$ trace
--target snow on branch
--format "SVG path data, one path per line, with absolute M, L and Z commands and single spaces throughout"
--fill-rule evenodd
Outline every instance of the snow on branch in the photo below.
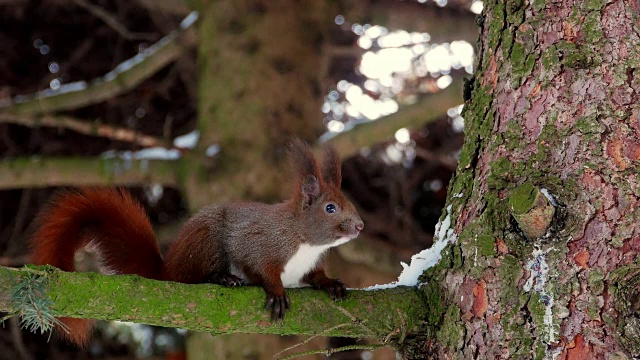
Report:
M 436 265 L 440 261 L 442 250 L 450 243 L 455 243 L 457 240 L 457 236 L 451 226 L 451 213 L 452 205 L 446 207 L 446 215 L 444 219 L 438 222 L 435 229 L 435 235 L 434 239 L 436 240 L 430 248 L 423 250 L 419 253 L 412 256 L 410 266 L 402 261 L 403 271 L 399 276 L 398 281 L 388 284 L 376 285 L 365 289 L 368 290 L 376 290 L 392 288 L 399 286 L 419 286 L 419 276 L 426 270 Z
M 127 91 L 133 88 L 179 57 L 184 51 L 193 47 L 197 41 L 195 32 L 192 28 L 198 16 L 197 12 L 193 12 L 184 19 L 179 28 L 161 39 L 146 50 L 119 64 L 114 69 L 103 76 L 87 82 L 81 81 L 66 84 L 55 90 L 49 89 L 28 95 L 19 95 L 10 100 L 0 103 L 0 113 L 10 113 L 20 115 L 33 115 L 73 109 L 101 102 Z
M 164 158 L 135 156 L 131 158 L 125 158 L 120 156 L 102 157 L 103 158 L 85 157 L 71 157 L 41 158 L 35 157 L 3 159 L 0 163 L 0 189 L 14 189 L 35 187 L 112 185 L 110 186 L 156 183 L 174 187 L 178 184 L 177 171 L 180 165 L 175 161 L 168 161 Z

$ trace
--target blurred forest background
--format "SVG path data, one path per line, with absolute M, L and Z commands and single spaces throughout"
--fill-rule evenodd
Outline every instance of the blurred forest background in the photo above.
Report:
M 445 201 L 446 187 L 455 167 L 463 136 L 464 121 L 460 116 L 464 78 L 472 75 L 477 28 L 474 17 L 483 9 L 479 0 L 260 1 L 100 0 L 0 0 L 0 265 L 19 267 L 28 262 L 28 239 L 36 213 L 56 189 L 81 185 L 115 185 L 128 187 L 144 205 L 155 226 L 161 247 L 166 249 L 182 220 L 207 203 L 232 200 L 280 201 L 286 197 L 291 187 L 285 155 L 286 143 L 294 134 L 313 144 L 332 142 L 344 157 L 343 188 L 354 201 L 366 224 L 363 236 L 331 253 L 329 271 L 355 288 L 393 281 L 413 254 L 431 245 L 434 227 Z M 15 318 L 0 327 L 0 359 L 166 358 L 212 358 L 265 359 L 305 338 L 231 335 L 217 338 L 140 325 L 103 323 L 90 348 L 80 351 L 56 339 L 22 330 Z M 393 351 L 338 353 L 333 358 L 394 359 Z M 293 351 L 350 344 L 355 340 L 317 338 Z M 89 253 L 77 259 L 83 269 L 95 269 Z

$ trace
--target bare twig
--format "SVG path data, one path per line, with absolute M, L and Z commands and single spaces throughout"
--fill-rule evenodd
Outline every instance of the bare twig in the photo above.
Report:
M 375 350 L 387 346 L 384 344 L 364 344 L 360 345 L 351 345 L 338 348 L 322 349 L 314 350 L 293 354 L 279 360 L 289 360 L 298 357 L 309 355 L 319 354 L 323 354 L 328 357 L 335 353 L 340 352 L 354 350 Z
M 64 128 L 69 129 L 86 135 L 103 137 L 117 141 L 130 142 L 145 147 L 164 146 L 164 140 L 155 137 L 143 134 L 134 130 L 110 125 L 97 122 L 90 122 L 67 116 L 53 116 L 49 115 L 37 116 L 29 116 L 6 113 L 0 113 L 0 123 L 10 123 L 33 127 L 42 126 Z
M 137 40 L 152 41 L 157 37 L 155 35 L 147 33 L 133 32 L 129 31 L 126 27 L 117 20 L 115 16 L 104 9 L 85 0 L 72 0 L 78 5 L 100 19 L 106 24 L 121 35 L 125 39 L 133 41 Z
M 345 324 L 340 324 L 326 330 L 319 334 L 311 336 L 307 338 L 303 341 L 295 344 L 284 349 L 272 356 L 275 358 L 279 355 L 290 350 L 305 344 L 316 338 L 320 336 L 324 336 L 329 332 L 340 328 L 349 325 L 351 325 L 347 323 L 343 323 Z
M 26 96 L 19 96 L 8 102 L 0 103 L 0 112 L 22 115 L 32 115 L 73 109 L 101 102 L 133 88 L 179 57 L 186 49 L 190 49 L 197 43 L 196 34 L 192 27 L 197 17 L 197 12 L 192 12 L 182 23 L 180 29 L 172 32 L 151 46 L 145 51 L 121 63 L 113 70 L 101 77 L 93 80 L 88 83 L 83 81 L 63 85 L 57 90 L 46 90 Z
M 363 329 L 370 334 L 373 335 L 375 332 L 370 328 L 365 325 L 366 321 L 363 321 L 359 319 L 352 314 L 344 308 L 334 303 L 330 303 L 334 308 L 338 310 L 350 319 L 352 323 L 357 325 Z

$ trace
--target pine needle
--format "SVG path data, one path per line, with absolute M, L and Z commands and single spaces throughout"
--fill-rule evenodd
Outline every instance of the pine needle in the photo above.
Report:
M 47 296 L 48 288 L 48 278 L 40 273 L 28 271 L 25 275 L 23 279 L 12 289 L 11 296 L 12 305 L 16 308 L 21 316 L 20 326 L 32 332 L 37 333 L 38 331 L 42 334 L 49 332 L 56 326 L 60 327 L 67 332 L 68 328 L 56 318 L 57 314 L 53 309 L 53 301 Z

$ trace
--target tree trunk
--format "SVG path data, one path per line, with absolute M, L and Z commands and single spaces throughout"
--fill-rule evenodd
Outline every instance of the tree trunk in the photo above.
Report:
M 323 97 L 318 70 L 321 63 L 320 46 L 327 37 L 335 12 L 329 2 L 298 2 L 289 0 L 267 1 L 213 1 L 203 0 L 197 2 L 196 7 L 200 14 L 199 33 L 199 107 L 198 126 L 201 136 L 197 153 L 204 154 L 209 146 L 216 146 L 221 150 L 211 162 L 202 161 L 197 154 L 189 155 L 195 159 L 193 175 L 187 179 L 186 189 L 193 209 L 199 208 L 213 200 L 220 202 L 245 199 L 268 201 L 280 200 L 289 192 L 280 185 L 287 182 L 286 146 L 293 134 L 310 142 L 323 132 L 319 109 Z
M 475 80 L 470 84 L 471 98 L 465 106 L 466 139 L 456 176 L 449 187 L 449 211 L 439 230 L 451 244 L 443 251 L 440 263 L 425 273 L 429 328 L 428 335 L 434 335 L 422 350 L 437 358 L 505 358 L 622 359 L 640 355 L 640 317 L 637 300 L 640 293 L 640 266 L 637 257 L 640 246 L 639 196 L 640 125 L 639 80 L 635 73 L 640 61 L 639 1 L 506 1 L 485 1 Z

